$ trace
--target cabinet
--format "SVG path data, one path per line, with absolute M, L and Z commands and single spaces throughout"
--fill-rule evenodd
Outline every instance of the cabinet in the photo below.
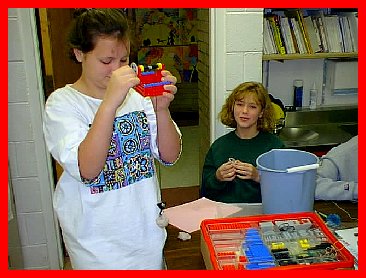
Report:
M 301 51 L 299 46 L 290 48 L 288 45 L 289 39 L 296 40 L 295 32 L 285 34 L 285 29 L 281 24 L 286 17 L 288 23 L 297 10 L 302 13 L 297 20 L 303 22 L 306 17 L 307 21 L 314 19 L 314 29 L 317 25 L 315 19 L 322 17 L 325 23 L 328 17 L 334 19 L 338 18 L 339 26 L 350 26 L 351 20 L 358 29 L 357 9 L 269 9 L 264 10 L 263 34 L 264 38 L 263 42 L 264 46 L 262 59 L 263 61 L 263 83 L 268 89 L 269 93 L 282 100 L 285 105 L 292 105 L 293 100 L 292 93 L 292 84 L 294 79 L 304 79 L 304 90 L 303 107 L 307 107 L 309 102 L 309 91 L 315 82 L 318 93 L 317 104 L 333 105 L 346 104 L 353 104 L 357 103 L 357 96 L 349 96 L 336 99 L 333 93 L 326 90 L 327 62 L 331 60 L 346 61 L 358 61 L 358 36 L 350 40 L 350 28 L 347 36 L 344 29 L 339 29 L 339 33 L 338 40 L 342 38 L 342 45 L 338 48 L 330 48 L 329 40 L 322 44 L 319 29 L 317 30 L 318 34 L 317 40 L 311 45 L 309 37 L 310 31 L 301 33 L 307 38 L 309 46 Z M 272 41 L 277 47 L 276 40 L 282 39 L 282 44 L 285 48 L 285 52 L 277 50 L 271 51 L 266 40 L 266 34 L 272 35 Z M 272 24 L 266 23 L 266 19 L 274 17 Z M 273 22 L 277 23 L 277 39 L 273 28 L 275 27 Z M 271 26 L 272 30 L 268 33 L 267 26 Z M 340 25 L 341 20 L 344 23 L 346 19 L 347 24 Z

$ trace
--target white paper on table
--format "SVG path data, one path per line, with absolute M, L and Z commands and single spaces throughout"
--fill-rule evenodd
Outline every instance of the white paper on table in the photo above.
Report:
M 339 230 L 336 230 L 335 232 L 338 236 L 340 238 L 340 242 L 346 247 L 355 258 L 357 261 L 358 259 L 358 227 L 354 228 L 346 229 Z
M 242 208 L 228 204 L 214 201 L 208 199 L 203 197 L 203 198 L 177 206 L 165 209 L 164 214 L 169 218 L 169 224 L 173 225 L 184 231 L 190 233 L 199 230 L 201 222 L 205 219 L 212 219 L 220 217 L 225 217 L 241 210 Z

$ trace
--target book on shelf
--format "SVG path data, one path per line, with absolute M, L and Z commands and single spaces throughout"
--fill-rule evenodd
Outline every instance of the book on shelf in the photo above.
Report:
M 310 44 L 313 51 L 315 53 L 321 52 L 322 50 L 321 44 L 318 32 L 317 26 L 315 25 L 311 16 L 307 16 L 303 18 L 304 22 L 304 26 L 306 27 L 309 39 Z
M 294 19 L 296 18 L 289 18 L 290 22 L 290 25 L 293 30 L 297 43 L 300 55 L 301 54 L 307 54 L 307 53 L 304 40 L 301 34 L 300 28 L 298 22 Z
M 265 16 L 266 20 L 268 20 L 273 32 L 273 38 L 277 48 L 279 54 L 285 54 L 287 53 L 286 50 L 283 37 L 281 32 L 279 20 L 279 16 L 278 15 L 274 15 L 270 14 Z
M 355 42 L 355 38 L 357 42 L 357 38 L 358 25 L 356 22 L 357 12 L 349 12 L 341 11 L 343 12 L 332 11 L 324 12 L 324 9 L 315 10 L 307 11 L 307 14 L 310 15 L 317 24 L 318 29 L 322 44 L 323 52 L 339 52 L 344 53 L 357 52 L 358 50 L 357 43 Z
M 273 39 L 273 35 L 270 24 L 269 24 L 268 20 L 264 19 L 263 22 L 263 36 L 264 50 L 264 54 L 276 54 L 278 53 Z
M 291 31 L 290 24 L 289 26 L 288 18 L 284 16 L 280 17 L 280 23 L 281 31 L 283 35 L 285 43 L 285 46 L 288 54 L 292 54 L 297 53 L 297 51 L 294 44 L 293 37 Z
M 287 19 L 291 34 L 293 44 L 295 49 L 295 53 L 301 53 L 300 51 L 300 47 L 297 39 L 293 25 L 293 22 L 292 24 L 291 19 L 286 17 Z
M 336 15 L 326 15 L 324 18 L 325 29 L 328 35 L 329 48 L 329 52 L 340 53 L 338 52 L 343 52 L 342 48 L 342 44 L 340 34 L 340 30 L 338 16 Z
M 348 20 L 346 20 L 348 23 L 350 33 L 352 48 L 353 48 L 353 52 L 358 52 L 358 13 L 356 12 L 342 12 L 337 14 L 340 15 L 338 16 L 344 17 Z
M 345 52 L 344 41 L 341 27 L 340 23 L 339 16 L 335 15 L 335 19 L 333 19 L 334 23 L 334 28 L 336 32 L 335 36 L 336 38 L 337 47 L 340 53 L 341 52 Z
M 330 53 L 350 53 L 358 51 L 358 12 L 346 10 L 336 11 L 333 9 L 297 9 L 292 8 L 288 9 L 268 9 L 269 13 L 265 14 L 264 19 L 264 54 L 292 54 L 297 53 L 301 54 Z
M 304 42 L 305 50 L 307 54 L 312 54 L 314 53 L 309 40 L 309 36 L 305 25 L 304 24 L 304 20 L 302 10 L 298 9 L 287 9 L 289 10 L 285 10 L 284 12 L 286 16 L 292 19 L 293 18 L 297 22 L 301 37 Z
M 339 22 L 341 30 L 342 37 L 344 49 L 344 52 L 354 52 L 353 45 L 350 32 L 350 28 L 349 23 L 347 18 L 343 16 L 339 16 Z
M 329 52 L 328 43 L 328 39 L 326 35 L 325 29 L 323 23 L 323 19 L 320 17 L 322 16 L 312 16 L 314 24 L 317 26 L 319 36 L 321 45 L 322 52 Z
M 353 43 L 354 51 L 357 52 L 358 52 L 358 15 L 354 14 L 349 16 L 348 15 L 349 26 L 350 24 L 351 38 Z

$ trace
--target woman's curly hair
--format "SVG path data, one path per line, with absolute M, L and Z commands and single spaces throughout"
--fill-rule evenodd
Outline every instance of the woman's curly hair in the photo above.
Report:
M 244 82 L 237 86 L 233 91 L 228 97 L 225 102 L 219 115 L 221 122 L 225 125 L 232 128 L 236 128 L 237 124 L 234 117 L 234 106 L 235 102 L 241 100 L 247 96 L 252 95 L 261 109 L 263 113 L 262 117 L 258 119 L 257 126 L 258 130 L 269 131 L 274 130 L 275 126 L 274 110 L 269 95 L 267 91 L 261 83 L 257 82 Z

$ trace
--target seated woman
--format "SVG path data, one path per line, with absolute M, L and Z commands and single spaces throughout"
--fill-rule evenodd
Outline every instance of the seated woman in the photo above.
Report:
M 259 174 L 256 168 L 256 160 L 259 155 L 275 148 L 283 148 L 284 144 L 278 137 L 271 132 L 275 128 L 275 123 L 273 107 L 267 91 L 261 83 L 253 82 L 246 82 L 237 86 L 226 100 L 219 115 L 221 121 L 224 125 L 235 129 L 215 140 L 211 146 L 206 156 L 203 168 L 202 181 L 200 192 L 201 197 L 205 197 L 212 200 L 229 203 L 254 203 L 261 202 L 260 179 Z
M 358 201 L 358 136 L 355 136 L 348 141 L 333 148 L 325 155 L 321 159 L 320 166 L 317 171 L 317 184 L 315 194 L 315 199 L 322 200 L 349 200 Z

